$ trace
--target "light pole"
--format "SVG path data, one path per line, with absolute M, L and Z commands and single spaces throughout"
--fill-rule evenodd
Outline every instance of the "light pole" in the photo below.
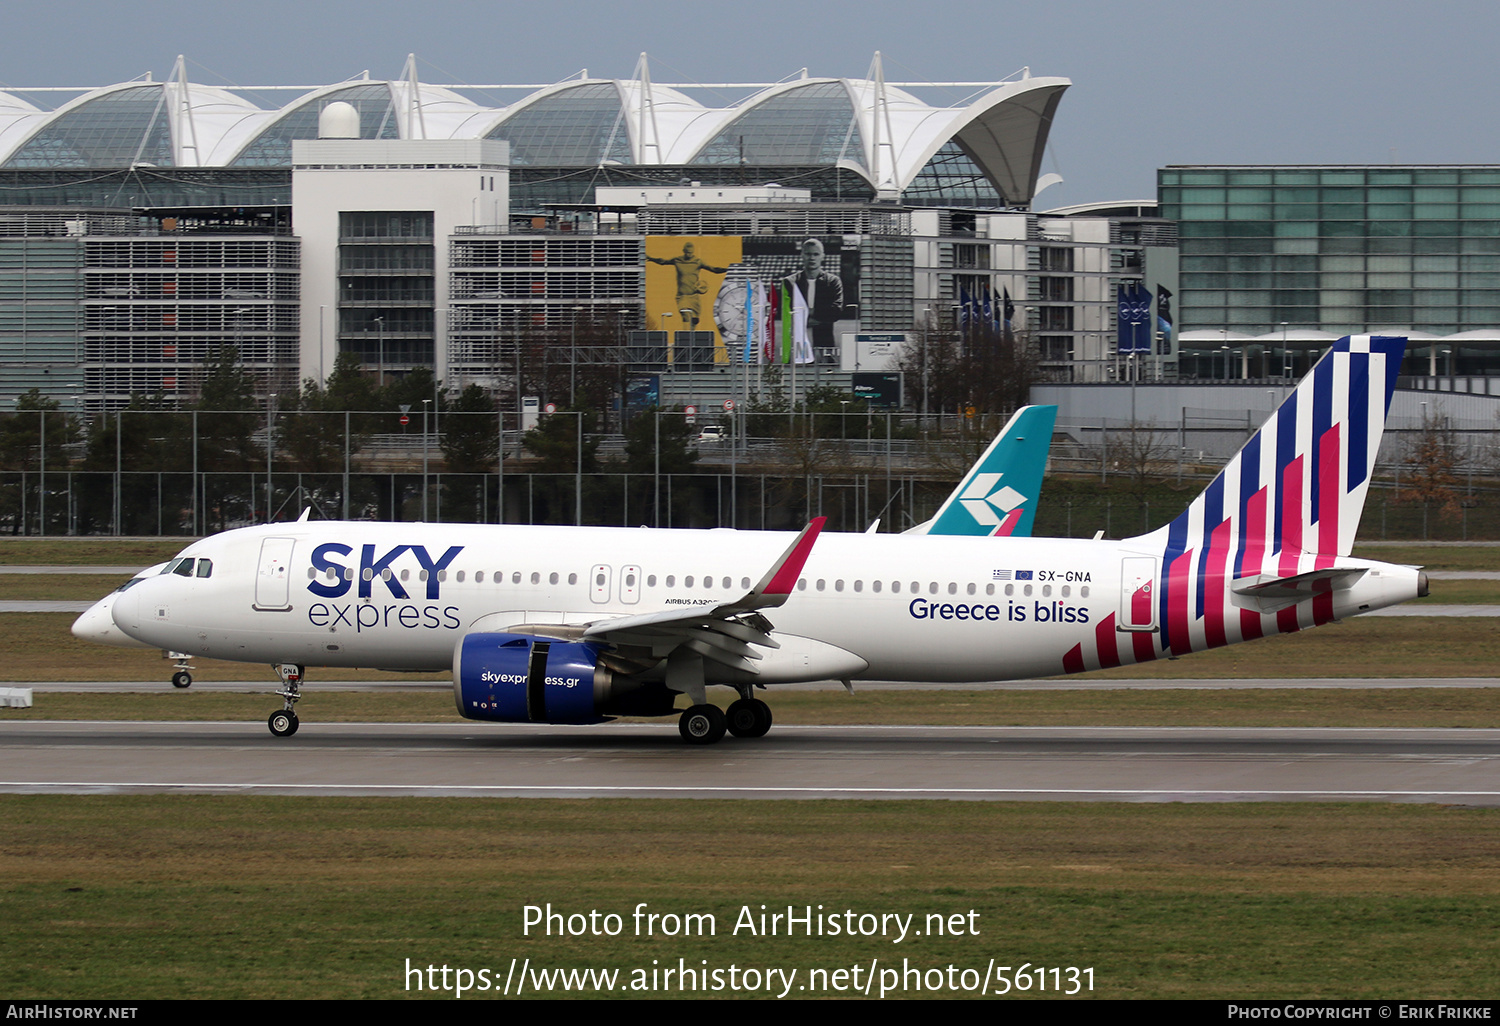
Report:
M 576 408 L 576 325 L 578 312 L 586 311 L 586 307 L 574 306 L 572 310 L 570 341 L 570 407 Z
M 384 316 L 378 316 L 373 319 L 377 326 L 378 350 L 378 387 L 384 388 L 384 353 L 383 334 Z
M 277 393 L 268 393 L 267 420 L 267 445 L 266 524 L 271 523 L 273 512 L 272 468 L 274 442 L 274 427 Z
M 423 399 L 423 450 L 422 493 L 422 520 L 426 523 L 428 514 L 428 413 L 432 403 L 432 399 Z

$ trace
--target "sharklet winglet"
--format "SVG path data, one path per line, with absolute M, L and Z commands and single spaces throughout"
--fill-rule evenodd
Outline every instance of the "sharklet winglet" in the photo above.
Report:
M 802 531 L 752 591 L 751 596 L 769 598 L 773 596 L 783 598 L 791 593 L 811 552 L 813 545 L 826 522 L 826 517 L 819 517 L 812 520 Z

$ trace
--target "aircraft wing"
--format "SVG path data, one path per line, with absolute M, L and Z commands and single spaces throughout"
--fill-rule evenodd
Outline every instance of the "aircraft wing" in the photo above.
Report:
M 754 674 L 758 672 L 754 662 L 762 657 L 753 647 L 780 648 L 772 636 L 773 625 L 758 611 L 782 605 L 791 594 L 826 519 L 820 516 L 809 523 L 754 586 L 738 600 L 711 606 L 688 606 L 600 620 L 586 626 L 581 638 L 625 647 L 650 648 L 653 657 L 664 658 L 681 647 L 722 665 Z

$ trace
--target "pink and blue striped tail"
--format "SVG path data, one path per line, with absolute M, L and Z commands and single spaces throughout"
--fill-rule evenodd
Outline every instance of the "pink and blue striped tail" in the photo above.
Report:
M 1314 581 L 1310 598 L 1268 614 L 1232 601 L 1231 587 L 1250 578 L 1287 580 L 1332 569 L 1339 558 L 1350 554 L 1359 523 L 1406 344 L 1405 338 L 1361 335 L 1341 338 L 1203 493 L 1166 527 L 1133 541 L 1162 554 L 1155 598 L 1160 628 L 1155 651 L 1175 655 L 1330 622 L 1333 617 L 1333 593 L 1322 583 Z

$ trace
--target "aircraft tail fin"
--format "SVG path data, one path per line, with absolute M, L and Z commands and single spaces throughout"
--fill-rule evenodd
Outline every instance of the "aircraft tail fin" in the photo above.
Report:
M 1357 531 L 1406 343 L 1405 338 L 1363 335 L 1340 338 L 1204 492 L 1165 528 L 1168 552 L 1180 553 L 1194 548 L 1220 550 L 1234 555 L 1235 577 L 1277 567 L 1279 577 L 1327 567 L 1335 557 L 1349 554 Z M 1315 566 L 1298 567 L 1299 556 L 1313 554 Z M 1248 557 L 1256 565 L 1247 569 L 1243 564 Z
M 1020 408 L 931 519 L 905 533 L 915 534 L 1030 537 L 1052 437 L 1057 406 L 1024 406 Z
M 1152 534 L 1130 540 L 1162 554 L 1152 618 L 1141 627 L 1161 626 L 1160 649 L 1178 653 L 1326 622 L 1333 618 L 1332 593 L 1352 577 L 1339 562 L 1351 553 L 1406 343 L 1404 338 L 1363 335 L 1340 338 L 1211 484 L 1176 519 Z M 1278 610 L 1272 623 L 1261 612 L 1304 597 L 1311 597 L 1305 623 L 1294 605 Z

